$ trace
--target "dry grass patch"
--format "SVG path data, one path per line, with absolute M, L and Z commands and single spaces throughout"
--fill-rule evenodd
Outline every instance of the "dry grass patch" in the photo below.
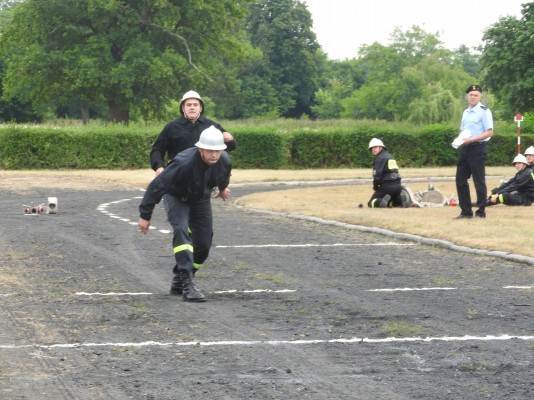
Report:
M 106 190 L 116 188 L 128 189 L 141 187 L 145 188 L 154 176 L 154 172 L 149 169 L 145 170 L 58 170 L 54 171 L 44 170 L 32 170 L 0 171 L 0 188 L 20 192 L 25 192 L 33 188 L 40 188 L 84 190 Z
M 149 168 L 136 170 L 4 170 L 0 170 L 0 188 L 21 192 L 27 191 L 32 188 L 49 188 L 81 190 L 107 190 L 117 188 L 128 189 L 146 187 L 154 176 L 154 172 Z M 257 182 L 309 181 L 341 179 L 371 178 L 371 169 L 347 169 L 316 169 L 294 170 L 266 170 L 236 169 L 232 171 L 232 184 Z M 417 169 L 411 168 L 401 169 L 402 176 L 406 178 L 431 176 L 440 177 L 449 177 L 455 175 L 455 167 L 444 167 L 442 168 L 425 168 Z M 513 167 L 491 167 L 487 171 L 488 175 L 501 176 L 513 176 Z
M 248 207 L 307 215 L 359 225 L 380 227 L 396 231 L 447 240 L 466 246 L 512 252 L 534 257 L 534 238 L 530 233 L 530 224 L 534 217 L 534 207 L 518 207 L 496 206 L 488 209 L 488 219 L 458 220 L 453 219 L 460 213 L 458 207 L 391 209 L 367 209 L 367 202 L 373 191 L 368 185 L 344 185 L 339 186 L 304 188 L 253 194 L 240 198 L 238 203 Z M 456 192 L 454 182 L 439 182 L 434 186 L 447 196 Z M 426 190 L 426 183 L 409 184 L 413 191 Z M 498 185 L 498 180 L 488 181 L 489 188 Z M 360 203 L 364 204 L 364 208 L 357 208 Z

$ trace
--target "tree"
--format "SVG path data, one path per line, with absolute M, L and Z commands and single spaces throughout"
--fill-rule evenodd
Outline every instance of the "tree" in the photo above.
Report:
M 107 105 L 110 120 L 128 122 L 131 111 L 137 111 L 144 116 L 158 116 L 168 102 L 186 89 L 192 88 L 201 89 L 209 82 L 217 80 L 217 71 L 225 61 L 232 60 L 239 63 L 240 36 L 235 33 L 242 28 L 239 23 L 245 14 L 247 0 L 214 0 L 201 2 L 194 0 L 163 0 L 159 1 L 139 0 L 27 0 L 16 7 L 13 19 L 3 34 L 0 47 L 6 67 L 5 84 L 5 97 L 17 96 L 36 104 L 64 105 L 76 98 L 82 105 L 82 114 L 88 115 L 88 109 L 103 103 Z
M 488 29 L 483 36 L 484 44 L 481 59 L 481 64 L 485 83 L 496 95 L 499 99 L 505 102 L 509 113 L 533 111 L 534 109 L 534 1 L 522 5 L 522 18 L 519 20 L 513 17 L 502 18 Z
M 319 86 L 322 66 L 326 58 L 321 51 L 312 28 L 312 21 L 310 13 L 304 4 L 296 0 L 258 0 L 251 5 L 247 26 L 247 30 L 252 44 L 260 49 L 265 57 L 267 69 L 265 77 L 277 93 L 280 113 L 287 117 L 298 117 L 305 113 L 310 114 L 315 92 Z
M 461 45 L 458 49 L 454 50 L 453 55 L 453 59 L 455 63 L 463 68 L 465 72 L 472 76 L 478 76 L 480 69 L 480 56 L 479 52 L 473 53 L 466 45 Z
M 340 117 L 343 108 L 341 104 L 341 100 L 350 96 L 352 92 L 359 88 L 364 84 L 367 72 L 361 64 L 356 59 L 339 61 L 330 60 L 326 63 L 324 75 L 326 84 L 317 91 L 315 95 L 315 105 L 312 106 L 312 111 L 314 115 L 320 118 L 335 118 Z
M 335 78 L 317 92 L 317 105 L 313 108 L 321 118 L 343 117 L 394 120 L 409 120 L 416 123 L 425 123 L 449 121 L 458 117 L 463 105 L 463 90 L 473 79 L 455 58 L 455 53 L 443 48 L 438 36 L 430 34 L 415 26 L 405 32 L 396 29 L 392 35 L 392 45 L 385 46 L 378 43 L 362 46 L 359 50 L 357 58 L 343 63 L 351 70 L 350 78 L 344 81 L 334 74 Z M 339 82 L 348 84 L 340 86 Z
M 39 113 L 32 108 L 31 104 L 20 100 L 16 98 L 12 98 L 8 100 L 2 98 L 4 69 L 4 62 L 0 59 L 0 121 L 29 122 L 41 121 L 42 117 Z M 0 3 L 0 32 L 2 32 L 12 19 L 15 6 L 20 3 L 21 0 L 2 0 Z

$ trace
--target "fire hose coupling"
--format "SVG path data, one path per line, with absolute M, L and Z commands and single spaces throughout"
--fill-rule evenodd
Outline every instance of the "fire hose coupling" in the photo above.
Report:
M 58 201 L 57 197 L 48 197 L 47 203 L 41 203 L 37 205 L 32 205 L 34 204 L 28 205 L 24 204 L 24 214 L 34 215 L 49 214 L 56 214 L 58 210 Z

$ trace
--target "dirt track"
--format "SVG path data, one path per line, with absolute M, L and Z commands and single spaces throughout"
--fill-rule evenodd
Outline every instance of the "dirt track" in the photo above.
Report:
M 526 265 L 401 242 L 392 243 L 389 238 L 243 211 L 216 201 L 214 246 L 206 270 L 199 273 L 199 284 L 209 299 L 205 304 L 189 304 L 167 294 L 171 273 L 170 234 L 158 231 L 169 229 L 160 208 L 152 221 L 157 228 L 144 238 L 130 222 L 137 220 L 138 191 L 68 191 L 36 189 L 24 199 L 37 201 L 51 195 L 59 197 L 58 215 L 23 216 L 20 195 L 4 191 L 0 197 L 3 223 L 0 227 L 0 399 L 445 399 L 530 399 L 534 397 L 534 269 Z M 320 244 L 324 247 L 217 247 L 222 246 Z M 451 290 L 407 291 L 368 291 L 387 288 L 439 288 Z M 295 291 L 288 292 L 241 292 L 260 289 Z M 255 188 L 233 190 L 236 197 Z M 475 336 L 474 340 L 458 340 L 465 335 Z M 424 342 L 419 337 L 431 337 L 436 340 Z M 394 337 L 412 338 L 407 343 Z M 216 293 L 234 289 L 238 293 Z M 521 337 L 512 340 L 501 334 Z M 111 291 L 117 295 L 97 296 Z M 522 289 L 509 286 L 530 286 Z

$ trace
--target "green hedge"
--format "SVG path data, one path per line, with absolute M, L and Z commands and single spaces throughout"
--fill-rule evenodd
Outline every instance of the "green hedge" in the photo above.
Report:
M 153 138 L 138 132 L 125 131 L 112 133 L 104 131 L 98 131 L 81 134 L 63 129 L 37 128 L 2 128 L 0 132 L 0 167 L 7 169 L 67 168 L 81 169 L 92 168 L 138 168 L 147 165 L 148 154 Z
M 402 167 L 441 166 L 456 164 L 456 152 L 450 145 L 458 128 L 447 125 L 430 125 L 416 131 L 402 128 L 381 127 L 377 126 L 340 127 L 329 127 L 317 129 L 302 128 L 284 132 L 267 127 L 236 127 L 231 130 L 238 143 L 237 149 L 231 153 L 234 168 L 285 168 L 370 167 L 373 158 L 367 148 L 369 140 L 373 137 L 381 138 Z M 11 125 L 0 128 L 0 168 L 7 169 L 69 168 L 80 169 L 92 168 L 113 169 L 148 168 L 150 147 L 159 132 L 159 128 L 133 128 L 117 126 L 108 128 L 88 128 L 80 129 L 66 128 L 26 127 Z M 489 143 L 488 154 L 488 165 L 507 165 L 514 157 L 516 138 L 512 134 L 494 135 Z M 534 134 L 523 134 L 522 138 L 523 148 L 534 144 Z

